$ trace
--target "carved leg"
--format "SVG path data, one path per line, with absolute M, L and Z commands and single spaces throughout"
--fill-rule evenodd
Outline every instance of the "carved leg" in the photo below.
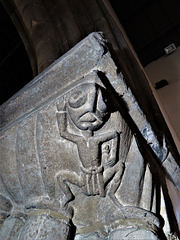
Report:
M 124 172 L 124 164 L 120 162 L 116 164 L 116 165 L 105 170 L 103 175 L 104 179 L 104 183 L 107 184 L 109 184 L 108 191 L 107 190 L 107 195 L 115 194 L 115 193 L 117 190 L 120 184 L 122 176 Z
M 74 196 L 68 184 L 69 183 L 76 185 L 79 187 L 81 187 L 85 184 L 82 177 L 77 174 L 77 173 L 64 170 L 63 170 L 59 172 L 57 176 L 57 181 L 59 185 L 65 196 L 65 200 L 63 204 L 63 206 L 65 206 L 71 201 L 74 199 Z
M 122 176 L 124 171 L 124 164 L 120 163 L 119 163 L 114 166 L 115 167 L 109 168 L 104 172 L 104 179 L 105 185 L 108 181 L 109 183 L 108 189 L 106 195 L 110 197 L 113 202 L 121 211 L 124 217 L 126 217 L 125 216 L 124 212 L 123 207 L 118 200 L 115 195 L 115 194 L 117 190 L 120 185 Z

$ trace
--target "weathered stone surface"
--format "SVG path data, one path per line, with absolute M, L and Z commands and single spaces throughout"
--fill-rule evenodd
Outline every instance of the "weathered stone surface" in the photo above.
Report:
M 149 231 L 141 229 L 134 228 L 130 228 L 130 229 L 117 230 L 112 232 L 108 238 L 103 238 L 98 235 L 98 233 L 78 235 L 76 235 L 75 240 L 111 240 L 131 240 L 135 239 L 142 240 L 153 240 L 157 239 L 157 236 L 153 233 Z
M 124 230 L 119 230 L 115 231 L 110 234 L 109 240 L 116 240 L 114 239 L 123 240 L 131 240 L 135 239 L 142 240 L 148 239 L 146 240 L 155 240 L 157 239 L 157 235 L 156 235 L 152 232 L 142 229 L 135 228 L 131 228 L 129 229 Z
M 103 240 L 106 238 L 98 237 L 100 236 L 96 233 L 92 233 L 88 234 L 81 234 L 83 235 L 78 234 L 75 236 L 75 240 L 93 240 L 91 239 L 96 240 Z
M 180 166 L 178 166 L 176 162 L 171 153 L 169 153 L 162 165 L 162 166 L 166 171 L 166 172 L 168 175 L 170 179 L 174 184 L 177 188 L 180 193 Z
M 104 51 L 103 44 L 104 46 L 104 41 L 100 34 L 92 34 L 79 43 L 67 53 L 60 58 L 54 63 L 46 71 L 39 75 L 32 81 L 28 84 L 20 91 L 5 103 L 1 107 L 1 111 L 0 126 L 3 127 L 7 126 L 11 122 L 15 121 L 24 115 L 31 112 L 50 99 L 56 96 L 64 91 L 71 85 L 81 78 L 94 68 L 96 68 L 103 55 Z
M 3 226 L 3 227 L 0 232 L 0 239 L 7 240 L 9 239 L 14 240 L 19 239 L 19 235 L 20 235 L 25 222 L 25 219 L 22 217 L 10 217 L 12 218 L 7 218 L 4 223 Z
M 0 172 L 2 189 L 0 195 L 3 200 L 0 206 L 2 221 L 8 216 L 1 229 L 1 234 L 11 235 L 11 230 L 7 230 L 7 225 L 16 226 L 12 216 L 25 216 L 24 221 L 17 239 L 55 239 L 68 239 L 72 221 L 76 228 L 76 239 L 139 239 L 143 238 L 159 239 L 158 233 L 163 227 L 163 221 L 159 214 L 161 207 L 159 196 L 161 183 L 165 189 L 164 177 L 159 165 L 163 161 L 167 171 L 173 172 L 166 163 L 167 146 L 159 143 L 150 126 L 138 105 L 130 90 L 126 85 L 122 74 L 117 74 L 117 68 L 111 56 L 109 51 L 105 51 L 105 43 L 101 35 L 97 33 L 93 33 L 81 42 L 23 89 L 1 107 L 2 119 L 3 118 L 0 141 L 1 150 L 0 161 Z M 174 170 L 177 162 L 173 158 L 173 168 Z M 173 170 L 177 177 L 179 172 Z
M 62 221 L 52 218 L 49 216 L 43 215 L 39 215 L 41 216 L 30 216 L 28 219 L 26 224 L 21 233 L 19 237 L 20 240 L 40 239 L 47 239 L 51 240 L 62 239 L 68 239 L 70 235 L 70 230 L 69 232 L 70 225 Z

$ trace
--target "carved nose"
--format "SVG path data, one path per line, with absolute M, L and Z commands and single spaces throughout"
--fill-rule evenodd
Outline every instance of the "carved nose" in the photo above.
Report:
M 103 99 L 101 91 L 98 96 L 97 105 L 97 109 L 101 112 L 105 112 L 107 110 L 107 106 L 105 101 Z
M 106 103 L 103 98 L 102 93 L 101 91 L 96 91 L 98 90 L 92 89 L 95 91 L 89 91 L 88 95 L 88 99 L 86 103 L 86 111 L 89 112 L 96 113 L 97 109 L 101 112 L 103 113 L 104 112 L 107 110 L 107 106 Z
M 96 89 L 91 89 L 88 94 L 88 99 L 86 103 L 86 111 L 89 112 L 96 112 L 97 98 L 97 93 Z

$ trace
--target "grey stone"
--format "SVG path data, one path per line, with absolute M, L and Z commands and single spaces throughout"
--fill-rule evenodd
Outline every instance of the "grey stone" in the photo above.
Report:
M 76 228 L 76 239 L 130 239 L 138 239 L 138 236 L 151 239 L 158 239 L 157 232 L 163 228 L 163 221 L 158 214 L 160 210 L 159 199 L 156 199 L 159 183 L 157 179 L 164 179 L 163 174 L 160 169 L 159 163 L 163 160 L 164 167 L 178 176 L 179 172 L 171 169 L 177 169 L 175 158 L 171 166 L 167 165 L 165 154 L 167 150 L 166 144 L 160 145 L 151 127 L 131 92 L 127 87 L 122 73 L 117 75 L 117 68 L 108 50 L 105 54 L 104 41 L 101 34 L 93 33 L 81 42 L 30 83 L 1 107 L 2 123 L 0 142 L 1 153 L 0 158 L 0 182 L 1 186 L 0 197 L 4 200 L 0 203 L 1 217 L 4 223 L 1 229 L 1 234 L 12 234 L 11 228 L 7 228 L 7 224 L 15 226 L 13 215 L 21 222 L 20 216 L 24 215 L 23 226 L 17 237 L 22 240 L 27 239 L 68 239 L 71 229 L 72 221 Z
M 103 240 L 106 238 L 99 237 L 97 233 L 92 233 L 88 234 L 81 234 L 83 235 L 79 234 L 76 235 L 74 240 Z
M 6 219 L 3 225 L 3 227 L 0 232 L 0 239 L 5 240 L 10 240 L 8 239 L 14 240 L 19 239 L 19 236 L 23 228 L 25 221 L 26 220 L 22 217 L 11 217 Z
M 39 215 L 41 216 L 30 216 L 27 221 L 19 236 L 19 237 L 20 240 L 41 239 L 51 240 L 62 239 L 67 239 L 69 238 L 70 230 L 69 232 L 70 225 L 62 221 L 52 218 L 49 216 L 43 215 Z
M 169 153 L 166 158 L 164 162 L 162 163 L 162 167 L 164 168 L 170 179 L 174 184 L 177 188 L 180 193 L 180 166 L 178 165 L 177 164 L 171 153 Z
M 143 229 L 131 228 L 129 229 L 124 229 L 115 231 L 110 234 L 109 240 L 134 240 L 132 239 L 141 240 L 158 240 L 157 235 L 156 235 L 152 232 Z
M 1 128 L 6 126 L 10 123 L 20 118 L 24 115 L 34 110 L 44 103 L 66 90 L 66 89 L 76 81 L 81 78 L 98 65 L 98 64 L 101 59 L 104 52 L 104 41 L 100 34 L 96 33 L 93 33 L 80 42 L 67 53 L 54 62 L 54 63 L 16 94 L 1 106 L 1 111 L 0 124 Z

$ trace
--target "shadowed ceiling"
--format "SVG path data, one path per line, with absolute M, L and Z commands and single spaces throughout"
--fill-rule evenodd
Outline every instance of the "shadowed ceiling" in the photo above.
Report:
M 136 1 L 132 0 L 110 0 L 110 1 L 134 48 L 143 66 L 145 66 L 149 63 L 164 55 L 164 48 L 173 42 L 178 47 L 180 44 L 180 0 L 140 0 Z M 1 37 L 0 38 L 0 88 L 1 92 L 0 97 L 0 105 L 13 95 L 33 78 L 30 62 L 22 42 L 9 16 L 1 4 L 0 5 L 0 20 L 1 25 L 0 30 Z
M 111 3 L 133 46 L 143 66 L 145 66 L 149 63 L 157 59 L 165 54 L 164 49 L 166 47 L 172 43 L 175 43 L 176 47 L 180 45 L 180 0 L 140 0 L 136 1 L 132 0 L 110 0 Z

